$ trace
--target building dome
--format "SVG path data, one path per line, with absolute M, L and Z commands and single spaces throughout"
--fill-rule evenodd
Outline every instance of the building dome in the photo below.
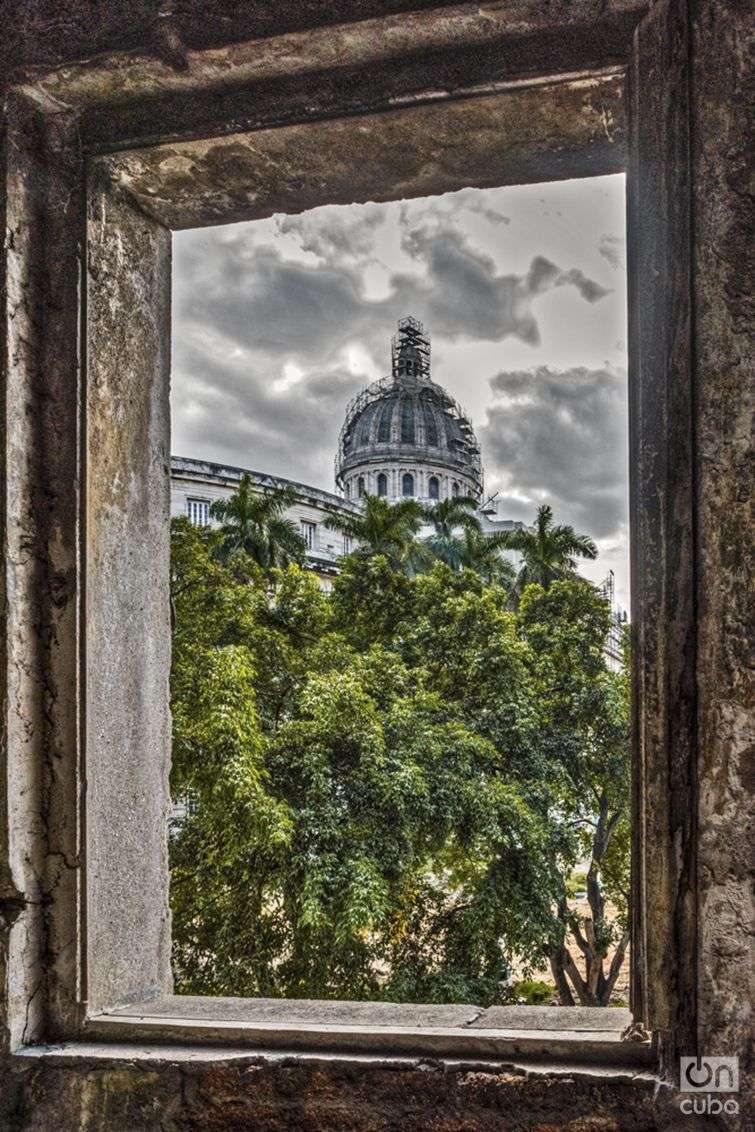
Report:
M 340 437 L 336 466 L 336 483 L 348 498 L 355 499 L 366 493 L 394 498 L 407 497 L 437 499 L 455 495 L 470 495 L 479 501 L 483 488 L 479 445 L 469 419 L 444 389 L 432 380 L 430 373 L 430 345 L 421 323 L 410 317 L 399 320 L 398 331 L 392 341 L 392 376 L 375 382 L 354 398 L 348 407 Z

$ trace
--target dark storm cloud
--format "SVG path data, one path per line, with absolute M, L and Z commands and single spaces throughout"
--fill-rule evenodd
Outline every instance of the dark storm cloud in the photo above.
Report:
M 596 282 L 586 277 L 581 270 L 574 268 L 564 271 L 558 268 L 554 263 L 542 256 L 537 256 L 533 260 L 525 280 L 526 285 L 531 295 L 539 295 L 552 288 L 567 285 L 572 285 L 576 287 L 582 297 L 588 302 L 593 303 L 610 293 L 610 289 L 606 289 Z
M 250 229 L 192 233 L 176 244 L 174 302 L 174 450 L 181 454 L 215 458 L 328 486 L 332 485 L 332 456 L 348 398 L 376 372 L 388 372 L 390 340 L 397 318 L 410 313 L 424 321 L 435 340 L 500 341 L 510 335 L 535 345 L 540 339 L 532 302 L 554 287 L 574 286 L 585 300 L 592 303 L 608 292 L 576 269 L 564 269 L 539 255 L 526 275 L 498 275 L 493 260 L 474 250 L 447 220 L 433 226 L 406 227 L 402 238 L 417 270 L 392 275 L 387 297 L 375 301 L 364 296 L 363 265 L 344 261 L 345 245 L 329 223 L 313 228 L 309 218 L 280 221 L 324 259 L 318 267 L 284 258 L 270 242 L 258 243 Z M 358 360 L 348 363 L 343 349 L 356 343 L 373 364 L 356 373 Z M 366 229 L 378 227 L 379 212 L 365 214 Z
M 214 327 L 241 346 L 317 364 L 341 349 L 344 343 L 365 336 L 368 345 L 375 331 L 383 342 L 393 320 L 411 311 L 427 321 L 434 336 L 498 341 L 512 334 L 531 344 L 540 340 L 537 323 L 530 307 L 533 299 L 553 288 L 571 285 L 591 304 L 609 292 L 575 268 L 564 270 L 541 255 L 534 258 L 527 275 L 497 275 L 493 260 L 471 248 L 456 229 L 442 225 L 435 231 L 415 227 L 404 233 L 403 246 L 417 264 L 418 272 L 393 274 L 388 298 L 375 301 L 364 298 L 361 271 L 354 266 L 326 263 L 317 267 L 285 259 L 270 246 L 255 247 L 242 233 L 219 246 L 199 242 L 181 257 L 181 282 L 176 291 L 177 324 L 196 323 Z
M 203 325 L 218 330 L 239 347 L 269 354 L 272 358 L 299 358 L 316 364 L 338 349 L 353 336 L 352 329 L 359 318 L 363 304 L 360 275 L 351 268 L 316 267 L 286 260 L 274 249 L 266 247 L 248 249 L 240 239 L 241 247 L 230 243 L 210 252 L 213 263 L 199 255 L 193 263 L 183 263 L 183 280 L 177 295 L 177 324 Z M 278 376 L 274 365 L 272 376 Z
M 184 346 L 176 358 L 177 377 L 173 402 L 175 416 L 180 420 L 180 444 L 173 447 L 178 455 L 202 455 L 210 459 L 224 460 L 257 470 L 290 477 L 330 489 L 332 485 L 332 463 L 346 403 L 364 384 L 364 378 L 336 369 L 316 371 L 280 393 L 257 367 L 262 361 L 234 365 L 212 356 L 212 352 Z
M 406 227 L 402 239 L 402 245 L 407 254 L 427 267 L 423 290 L 427 296 L 427 317 L 435 332 L 453 339 L 462 335 L 495 342 L 512 335 L 534 346 L 540 342 L 539 328 L 531 308 L 532 300 L 554 288 L 570 285 L 576 287 L 582 298 L 591 303 L 609 294 L 608 290 L 575 268 L 564 270 L 543 256 L 535 256 L 526 275 L 497 275 L 493 259 L 472 249 L 457 230 L 441 222 L 429 225 Z
M 497 211 L 496 209 L 484 206 L 479 203 L 470 203 L 465 206 L 467 211 L 482 216 L 491 223 L 496 225 L 503 224 L 508 225 L 512 222 L 509 217 Z
M 551 503 L 558 521 L 567 522 L 597 538 L 616 537 L 627 520 L 627 405 L 626 376 L 622 371 L 576 368 L 561 371 L 539 366 L 535 370 L 500 372 L 489 381 L 495 399 L 480 434 L 489 482 L 501 483 L 500 497 L 506 500 L 506 515 L 531 521 L 540 502 Z M 521 495 L 533 500 L 531 505 L 521 503 Z

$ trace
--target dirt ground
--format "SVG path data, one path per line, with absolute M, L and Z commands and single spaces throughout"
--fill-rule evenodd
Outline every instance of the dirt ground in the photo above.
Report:
M 629 994 L 630 954 L 627 948 L 617 981 L 612 994 L 611 1005 L 628 1005 Z M 552 1005 L 560 1005 L 549 965 L 547 963 L 526 977 L 554 986 Z M 584 976 L 585 972 L 584 957 L 572 939 L 570 949 L 580 971 Z M 583 899 L 570 902 L 580 916 L 590 916 L 590 909 L 587 900 Z M 604 970 L 608 970 L 616 948 L 610 948 L 604 963 Z M 615 915 L 615 910 L 612 905 L 607 904 L 606 911 L 609 919 L 613 919 Z M 515 966 L 514 971 L 514 979 L 524 978 L 521 969 Z

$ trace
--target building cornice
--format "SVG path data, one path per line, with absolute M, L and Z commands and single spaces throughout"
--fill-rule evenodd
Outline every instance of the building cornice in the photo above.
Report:
M 291 487 L 296 491 L 298 503 L 310 503 L 327 510 L 355 513 L 359 510 L 357 504 L 338 495 L 317 487 L 270 474 L 226 464 L 215 463 L 210 461 L 172 455 L 170 468 L 172 480 L 179 480 L 210 484 L 237 485 L 245 475 L 249 476 L 253 484 L 263 490 L 267 489 Z

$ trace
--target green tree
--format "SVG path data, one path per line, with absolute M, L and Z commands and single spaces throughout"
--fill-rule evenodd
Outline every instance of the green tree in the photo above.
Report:
M 173 919 L 173 966 L 177 986 L 188 992 L 206 993 L 215 988 L 238 987 L 238 993 L 258 993 L 264 982 L 266 952 L 262 946 L 272 873 L 285 868 L 285 852 L 292 826 L 284 805 L 270 792 L 265 763 L 265 739 L 259 707 L 259 670 L 249 638 L 264 602 L 265 584 L 241 583 L 216 557 L 220 532 L 195 529 L 183 517 L 172 522 L 171 597 L 175 615 L 171 685 L 173 724 L 172 795 L 180 816 L 171 823 L 171 903 Z M 243 928 L 248 916 L 255 923 L 253 934 Z M 267 949 L 280 944 L 280 936 L 268 941 Z
M 214 501 L 210 508 L 210 515 L 221 522 L 219 551 L 224 560 L 228 561 L 234 553 L 242 551 L 265 570 L 291 563 L 304 563 L 307 544 L 293 522 L 285 517 L 285 512 L 295 502 L 296 494 L 292 487 L 277 488 L 255 491 L 249 475 L 243 475 L 237 490 L 227 499 Z
M 608 1005 L 623 963 L 628 943 L 629 721 L 629 684 L 626 664 L 621 672 L 610 672 L 605 661 L 604 647 L 610 619 L 608 604 L 593 586 L 580 578 L 553 583 L 548 590 L 535 584 L 524 590 L 519 609 L 520 630 L 529 647 L 531 685 L 537 707 L 539 740 L 550 768 L 548 774 L 552 798 L 551 823 L 573 833 L 570 848 L 558 863 L 561 875 L 552 928 L 546 952 L 563 1005 Z M 568 877 L 577 860 L 588 860 L 586 884 L 589 913 L 579 914 L 569 896 Z M 615 910 L 613 917 L 608 914 L 609 899 Z
M 461 567 L 462 547 L 459 537 L 459 532 L 480 532 L 481 525 L 476 513 L 477 509 L 477 502 L 471 496 L 457 496 L 441 500 L 423 508 L 423 518 L 433 526 L 433 533 L 424 539 L 424 543 L 434 557 L 456 570 Z
M 411 602 L 416 591 L 427 616 L 447 578 L 457 578 L 445 601 L 484 596 L 481 581 L 437 567 L 439 576 L 407 578 L 381 557 L 347 557 L 332 600 L 318 590 L 315 579 L 294 566 L 273 573 L 274 586 L 261 570 L 247 582 L 214 555 L 221 532 L 198 530 L 182 519 L 173 523 L 173 598 L 176 609 L 172 687 L 174 738 L 173 796 L 183 812 L 171 835 L 174 966 L 178 988 L 190 992 L 336 997 L 500 1000 L 516 941 L 542 936 L 549 906 L 536 848 L 548 833 L 513 783 L 503 785 L 503 758 L 493 742 L 475 729 L 472 687 L 450 700 L 440 654 L 472 617 L 449 609 L 445 620 L 425 624 L 426 650 L 414 643 L 402 657 Z M 376 580 L 406 603 L 406 618 L 393 628 L 377 606 L 350 641 L 338 618 L 351 625 L 360 582 L 369 586 Z M 521 651 L 508 612 L 502 653 Z M 367 640 L 372 617 L 383 624 L 384 644 Z M 510 683 L 524 672 L 520 658 L 511 657 Z
M 401 500 L 393 504 L 384 498 L 368 494 L 361 498 L 361 508 L 358 513 L 332 515 L 326 521 L 326 527 L 341 532 L 357 544 L 354 554 L 360 557 L 382 556 L 387 559 L 392 567 L 412 573 L 421 556 L 421 548 L 416 540 L 423 523 L 423 510 L 418 501 L 411 499 Z
M 522 563 L 519 571 L 518 584 L 521 591 L 528 584 L 535 583 L 547 588 L 551 583 L 569 576 L 576 571 L 576 558 L 583 558 L 593 560 L 597 557 L 597 546 L 588 536 L 576 533 L 571 526 L 554 524 L 552 507 L 544 505 L 539 508 L 534 529 L 523 528 L 503 533 L 501 545 L 522 555 Z
M 478 530 L 466 529 L 459 544 L 459 567 L 473 571 L 489 584 L 497 584 L 511 591 L 516 579 L 516 572 L 511 562 L 501 555 L 501 550 L 507 548 L 506 533 L 486 534 Z
M 411 619 L 414 593 L 410 578 L 403 572 L 398 570 L 384 554 L 366 555 L 351 554 L 341 559 L 339 575 L 334 580 L 331 596 L 331 608 L 335 627 L 350 644 L 361 650 L 367 650 L 373 644 L 391 645 L 399 638 L 401 626 Z
M 263 570 L 241 547 L 221 559 L 222 530 L 197 529 L 181 518 L 172 527 L 174 798 L 181 815 L 170 828 L 175 972 L 180 992 L 492 1002 L 504 1001 L 512 963 L 532 967 L 549 958 L 560 987 L 580 1001 L 607 1001 L 614 968 L 606 968 L 608 948 L 619 946 L 626 880 L 626 683 L 606 670 L 602 644 L 607 624 L 606 605 L 588 583 L 575 579 L 525 589 L 519 610 L 511 611 L 507 590 L 474 571 L 438 563 L 413 576 L 382 554 L 346 555 L 331 594 L 321 592 L 313 575 L 295 565 Z M 590 926 L 576 915 L 567 893 L 573 864 L 592 852 Z M 569 959 L 582 953 L 589 963 L 581 984 L 573 978 Z

